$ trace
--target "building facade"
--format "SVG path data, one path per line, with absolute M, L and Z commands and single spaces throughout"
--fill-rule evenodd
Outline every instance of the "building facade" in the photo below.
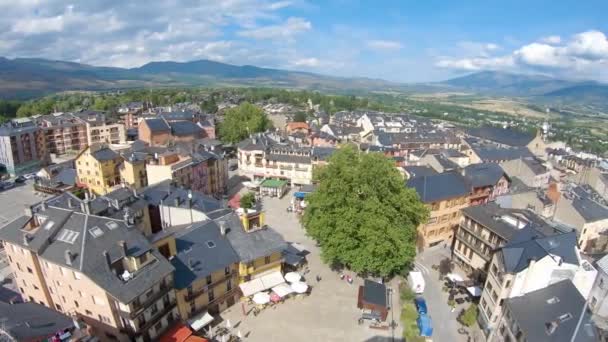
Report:
M 75 158 L 75 161 L 79 186 L 85 187 L 96 194 L 105 194 L 110 192 L 121 184 L 120 166 L 124 159 L 117 153 L 106 146 L 97 144 L 86 148 Z
M 29 172 L 35 171 L 46 164 L 47 157 L 43 139 L 43 135 L 34 122 L 28 119 L 15 119 L 0 127 L 0 164 L 4 165 L 7 172 L 11 175 L 18 175 Z

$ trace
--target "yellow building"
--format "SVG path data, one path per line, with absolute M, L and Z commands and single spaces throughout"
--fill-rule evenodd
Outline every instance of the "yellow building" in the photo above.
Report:
M 461 175 L 455 172 L 444 172 L 444 173 L 415 177 L 408 180 L 407 186 L 414 189 L 418 194 L 420 198 L 430 210 L 430 216 L 428 221 L 418 227 L 418 246 L 423 248 L 430 247 L 441 244 L 446 244 L 451 245 L 462 215 L 460 210 L 469 206 L 469 196 L 470 192 L 467 183 Z
M 136 189 L 140 189 L 147 186 L 148 184 L 146 168 L 146 158 L 138 156 L 132 154 L 125 157 L 123 163 L 119 166 L 119 170 L 121 182 L 130 187 Z
M 78 179 L 78 184 L 87 188 L 96 194 L 105 194 L 112 191 L 115 187 L 121 183 L 121 179 L 118 166 L 122 163 L 123 159 L 119 154 L 103 145 L 93 145 L 85 148 L 75 159 Z

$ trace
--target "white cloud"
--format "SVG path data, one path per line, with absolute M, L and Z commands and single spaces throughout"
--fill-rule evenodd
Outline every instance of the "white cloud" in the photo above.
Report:
M 380 50 L 390 51 L 393 50 L 398 50 L 402 48 L 402 44 L 400 42 L 387 40 L 368 40 L 366 43 L 367 47 L 371 49 Z
M 552 35 L 550 36 L 544 37 L 539 40 L 543 43 L 555 45 L 553 44 L 560 44 L 561 42 L 561 37 L 557 35 Z
M 309 58 L 305 58 L 296 60 L 291 63 L 292 66 L 299 67 L 316 67 L 320 66 L 321 62 L 316 58 L 313 57 Z
M 310 30 L 313 26 L 309 21 L 302 18 L 294 17 L 289 17 L 284 23 L 276 25 L 271 25 L 240 31 L 238 34 L 243 37 L 258 39 L 288 39 L 300 33 Z
M 546 73 L 561 77 L 587 77 L 604 81 L 608 75 L 606 70 L 608 63 L 608 39 L 604 33 L 599 31 L 586 31 L 575 35 L 564 41 L 558 36 L 550 36 L 542 38 L 538 41 L 524 45 L 508 54 L 499 56 L 472 54 L 463 58 L 440 57 L 435 64 L 438 67 L 443 68 L 472 71 L 477 70 L 533 71 Z
M 63 30 L 64 24 L 64 19 L 63 15 L 53 17 L 45 18 L 28 18 L 20 19 L 13 24 L 12 28 L 12 32 L 18 33 L 29 34 L 39 34 L 51 32 L 59 32 Z
M 272 10 L 278 10 L 283 8 L 288 7 L 292 5 L 292 2 L 290 1 L 279 1 L 269 5 L 268 8 Z
M 492 43 L 488 43 L 468 41 L 462 41 L 457 43 L 457 47 L 460 51 L 466 55 L 469 55 L 473 57 L 488 57 L 494 52 L 502 48 L 498 44 Z

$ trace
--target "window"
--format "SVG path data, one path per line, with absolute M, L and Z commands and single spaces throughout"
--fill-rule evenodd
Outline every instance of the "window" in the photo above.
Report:
M 86 315 L 91 316 L 92 316 L 93 313 L 91 311 L 87 310 L 85 310 Z
M 208 285 L 212 283 L 212 276 L 210 275 L 209 274 L 206 278 L 206 282 Z
M 191 287 L 190 285 L 187 289 L 187 292 L 188 296 L 191 296 L 193 293 L 192 285 Z
M 56 308 L 58 311 L 62 311 L 62 307 L 58 304 L 55 304 Z
M 22 280 L 23 285 L 26 287 L 27 287 L 26 281 L 24 280 Z
M 193 300 L 190 304 L 190 312 L 192 316 L 195 313 L 196 309 L 195 303 Z
M 590 307 L 593 309 L 597 303 L 597 298 L 594 297 L 593 296 L 590 304 Z
M 604 279 L 602 278 L 600 278 L 599 284 L 599 288 L 602 289 L 604 289 L 605 285 L 604 284 Z
M 81 298 L 83 297 L 83 295 L 82 291 L 79 290 L 78 293 Z
M 76 301 L 74 301 L 74 304 L 77 309 L 79 307 L 79 303 Z
M 271 262 L 271 258 L 270 256 L 266 256 L 265 259 L 265 264 L 269 264 Z
M 40 289 L 35 285 L 33 285 L 34 289 L 36 290 Z
M 21 270 L 21 268 L 19 263 L 16 263 L 17 267 L 19 270 L 20 272 Z
M 210 289 L 208 293 L 209 301 L 210 302 L 211 302 L 215 299 L 214 294 L 214 293 L 213 289 Z
M 498 271 L 496 264 L 492 264 L 491 270 L 493 275 L 497 275 Z
M 224 269 L 225 273 L 225 275 L 229 275 L 230 273 L 230 267 L 225 267 L 225 271 Z
M 232 283 L 231 279 L 228 279 L 227 284 L 227 291 L 230 291 L 232 288 Z
M 151 315 L 153 316 L 158 312 L 158 308 L 156 303 L 155 302 L 152 306 L 151 304 Z
M 76 280 L 80 280 L 81 278 L 80 274 L 77 272 L 73 271 L 73 275 Z

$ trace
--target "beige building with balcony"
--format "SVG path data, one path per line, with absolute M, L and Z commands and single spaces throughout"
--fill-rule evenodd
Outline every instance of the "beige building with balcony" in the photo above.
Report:
M 0 239 L 4 245 L 11 268 L 14 272 L 16 284 L 26 300 L 36 302 L 78 319 L 82 319 L 92 327 L 94 335 L 104 340 L 137 341 L 155 341 L 179 316 L 173 284 L 173 266 L 135 229 L 131 228 L 132 220 L 126 215 L 124 220 L 91 215 L 91 201 L 77 201 L 70 197 L 66 208 L 54 205 L 54 201 L 43 202 L 31 208 L 29 212 L 0 229 Z
M 246 140 L 238 145 L 238 162 L 239 174 L 255 180 L 268 178 L 283 179 L 289 181 L 292 185 L 296 184 L 300 185 L 312 183 L 312 169 L 313 171 L 312 158 L 313 150 L 309 147 L 298 146 L 290 144 L 279 144 L 267 136 L 262 135 Z
M 454 235 L 460 222 L 461 214 L 461 209 L 465 208 L 469 206 L 469 188 L 464 179 L 461 175 L 455 172 L 444 172 L 446 173 L 435 174 L 415 177 L 408 180 L 406 186 L 414 189 L 418 194 L 420 198 L 427 206 L 430 210 L 430 216 L 428 221 L 418 227 L 418 247 L 425 248 L 441 244 L 452 245 Z

